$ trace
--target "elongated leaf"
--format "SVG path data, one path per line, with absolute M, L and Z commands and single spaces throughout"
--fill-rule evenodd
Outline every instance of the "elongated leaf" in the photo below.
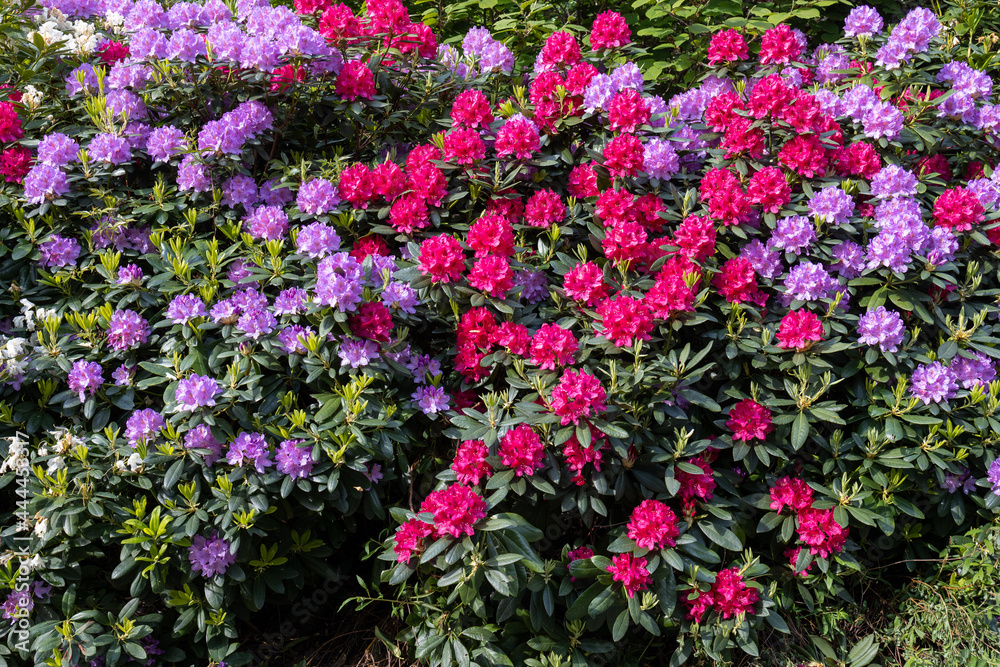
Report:
M 590 605 L 597 595 L 603 591 L 607 590 L 605 585 L 600 583 L 594 583 L 577 598 L 571 606 L 567 609 L 566 616 L 566 620 L 577 620 L 583 618 L 588 615 Z
M 852 648 L 848 654 L 847 661 L 851 667 L 864 667 L 872 662 L 878 654 L 879 644 L 875 639 L 875 634 L 870 634 L 864 638 Z
M 805 413 L 801 412 L 797 416 L 792 426 L 791 439 L 791 443 L 794 450 L 799 450 L 805 443 L 808 436 L 810 427 L 808 419 Z
M 722 547 L 731 551 L 741 551 L 743 546 L 739 539 L 733 532 L 728 529 L 718 529 L 715 525 L 708 521 L 702 521 L 697 524 L 705 535 L 711 540 Z
M 618 642 L 623 638 L 629 627 L 629 613 L 627 609 L 622 611 L 616 619 L 613 626 L 612 635 L 613 641 Z

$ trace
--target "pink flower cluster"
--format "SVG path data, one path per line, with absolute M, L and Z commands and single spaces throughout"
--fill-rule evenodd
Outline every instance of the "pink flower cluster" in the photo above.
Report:
M 669 546 L 675 546 L 675 538 L 680 534 L 676 516 L 671 509 L 661 502 L 653 499 L 648 499 L 642 501 L 633 511 L 627 526 L 627 534 L 629 538 L 634 540 L 639 548 L 646 549 L 662 549 Z
M 451 467 L 455 473 L 458 481 L 464 484 L 478 485 L 482 479 L 490 477 L 494 470 L 486 458 L 489 452 L 484 442 L 480 440 L 464 441 L 459 447 Z
M 688 606 L 687 619 L 699 621 L 706 611 L 714 610 L 725 619 L 731 618 L 739 614 L 753 614 L 753 606 L 759 601 L 759 594 L 756 588 L 747 585 L 739 571 L 738 566 L 721 571 L 716 575 L 716 579 L 709 591 L 697 590 L 696 598 L 684 597 L 684 603 Z
M 570 369 L 565 371 L 557 386 L 553 389 L 551 397 L 551 408 L 553 413 L 561 418 L 561 425 L 578 424 L 580 419 L 595 416 L 606 409 L 604 402 L 606 393 L 599 380 L 585 371 Z
M 625 553 L 613 556 L 611 565 L 607 566 L 607 571 L 613 575 L 611 580 L 621 582 L 628 597 L 633 598 L 637 592 L 645 589 L 652 580 L 651 576 L 647 568 L 648 563 L 645 558 Z
M 613 11 L 606 11 L 597 15 L 593 23 L 590 37 L 591 49 L 596 50 L 619 48 L 631 42 L 631 31 L 627 23 L 621 15 Z
M 746 399 L 741 401 L 730 411 L 726 426 L 733 431 L 733 441 L 745 440 L 764 439 L 773 429 L 770 410 L 751 399 Z
M 797 513 L 798 523 L 797 531 L 800 540 L 808 546 L 812 555 L 826 558 L 832 553 L 841 551 L 845 547 L 849 530 L 835 521 L 833 510 L 814 508 L 814 491 L 801 479 L 786 476 L 779 479 L 770 490 L 771 501 L 770 508 L 779 513 L 787 506 Z M 793 567 L 795 562 L 793 557 L 792 561 Z
M 420 506 L 420 513 L 429 513 L 433 515 L 433 523 L 429 524 L 418 519 L 409 519 L 396 530 L 394 550 L 398 562 L 408 562 L 412 556 L 423 551 L 425 538 L 431 537 L 436 539 L 447 535 L 456 538 L 466 535 L 470 536 L 474 534 L 474 524 L 486 516 L 486 501 L 469 487 L 456 483 L 441 489 L 431 492 Z
M 790 311 L 783 317 L 776 335 L 779 347 L 793 349 L 800 351 L 807 349 L 812 343 L 823 339 L 823 326 L 817 315 L 804 309 L 796 311 Z
M 582 473 L 587 464 L 591 463 L 596 471 L 600 472 L 603 451 L 607 446 L 607 441 L 602 433 L 594 433 L 594 429 L 591 429 L 591 446 L 583 446 L 576 437 L 575 431 L 563 445 L 563 455 L 566 460 L 567 466 L 574 475 L 571 479 L 576 486 L 584 486 L 585 480 Z
M 498 453 L 503 464 L 513 469 L 518 477 L 533 474 L 535 470 L 544 466 L 544 446 L 536 432 L 528 424 L 520 424 L 502 436 Z
M 691 473 L 675 467 L 674 474 L 675 479 L 680 483 L 679 495 L 681 499 L 682 507 L 686 514 L 693 514 L 696 499 L 707 501 L 712 499 L 716 485 L 714 477 L 714 472 L 710 464 L 715 455 L 715 450 L 710 448 L 700 456 L 686 462 L 695 465 L 703 471 L 699 474 Z

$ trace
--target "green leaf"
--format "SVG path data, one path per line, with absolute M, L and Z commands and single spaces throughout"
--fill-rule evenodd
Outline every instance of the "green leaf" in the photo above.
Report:
M 940 424 L 942 420 L 941 419 L 923 415 L 905 414 L 901 416 L 903 420 L 914 424 L 925 425 Z
M 794 450 L 798 451 L 805 443 L 809 434 L 810 427 L 808 418 L 804 412 L 800 412 L 796 417 L 792 425 L 791 438 L 791 443 Z
M 814 635 L 810 635 L 810 638 L 816 648 L 822 653 L 824 657 L 833 660 L 837 660 L 837 655 L 832 645 L 824 638 Z
M 786 634 L 790 634 L 790 629 L 779 613 L 772 609 L 766 618 L 767 622 L 778 631 Z
M 705 535 L 713 542 L 730 551 L 741 551 L 743 546 L 740 540 L 733 532 L 728 529 L 719 529 L 712 523 L 708 521 L 701 521 L 697 524 Z
M 136 659 L 143 660 L 147 658 L 146 652 L 140 644 L 132 642 L 126 642 L 124 645 L 125 651 Z
M 759 533 L 768 532 L 777 528 L 783 521 L 785 518 L 773 511 L 765 515 L 758 524 L 756 530 Z
M 489 569 L 485 569 L 485 577 L 492 587 L 502 596 L 509 597 L 512 593 L 508 584 L 509 578 L 501 571 Z
M 684 461 L 680 461 L 675 464 L 676 468 L 689 474 L 694 475 L 703 475 L 705 470 L 691 463 Z
M 594 425 L 605 434 L 611 437 L 622 439 L 628 438 L 628 432 L 624 429 L 614 424 L 609 423 L 602 420 L 594 420 Z
M 795 526 L 795 518 L 792 516 L 786 516 L 782 522 L 781 531 L 781 542 L 787 542 L 791 539 Z
M 578 620 L 586 617 L 589 613 L 589 608 L 594 599 L 603 591 L 607 590 L 605 585 L 601 583 L 594 583 L 577 598 L 567 610 L 565 616 L 567 620 Z
M 411 567 L 405 562 L 401 562 L 396 565 L 389 578 L 389 585 L 393 586 L 401 584 L 413 574 L 416 570 L 415 568 Z
M 721 412 L 722 408 L 717 402 L 704 394 L 689 388 L 679 388 L 677 391 L 678 395 L 684 397 L 693 404 L 703 408 L 712 412 Z
M 953 340 L 946 341 L 938 348 L 937 355 L 941 360 L 951 360 L 958 352 L 959 347 L 957 342 Z
M 515 476 L 515 471 L 511 470 L 504 470 L 492 476 L 486 486 L 487 491 L 508 486 Z
M 120 580 L 140 563 L 132 558 L 129 558 L 121 562 L 115 567 L 112 573 L 112 580 Z
M 516 522 L 508 518 L 492 517 L 476 528 L 479 530 L 485 532 L 490 532 L 512 527 L 517 525 Z
M 698 542 L 692 541 L 679 546 L 680 551 L 684 551 L 708 564 L 716 564 L 722 561 L 719 555 Z
M 894 304 L 905 311 L 913 311 L 913 303 L 905 295 L 905 294 L 893 291 L 889 293 L 889 299 Z
M 621 612 L 614 622 L 612 634 L 612 640 L 616 642 L 620 641 L 624 636 L 628 629 L 629 625 L 629 613 L 627 609 Z
M 431 561 L 448 548 L 454 539 L 449 536 L 444 536 L 435 541 L 421 556 L 420 563 L 426 563 Z
M 486 561 L 486 565 L 490 567 L 503 567 L 519 561 L 525 557 L 520 554 L 512 553 L 508 553 L 506 554 L 501 554 L 494 558 Z
M 168 373 L 168 368 L 162 365 L 145 361 L 139 362 L 140 367 L 156 376 L 165 377 Z
M 313 419 L 318 423 L 322 423 L 329 419 L 340 407 L 339 401 L 329 400 L 322 404 L 322 406 Z
M 592 616 L 597 617 L 601 616 L 605 612 L 614 605 L 616 598 L 611 589 L 603 586 L 603 591 L 598 594 L 590 604 L 588 612 Z
M 864 638 L 852 648 L 848 654 L 847 661 L 851 667 L 864 667 L 872 662 L 878 654 L 879 643 L 875 641 L 875 634 L 870 634 Z
M 184 459 L 183 458 L 174 462 L 167 471 L 163 480 L 163 489 L 172 489 L 177 482 L 179 480 L 184 468 Z
M 796 18 L 806 20 L 819 19 L 821 15 L 818 9 L 814 8 L 802 8 L 793 10 L 792 13 Z

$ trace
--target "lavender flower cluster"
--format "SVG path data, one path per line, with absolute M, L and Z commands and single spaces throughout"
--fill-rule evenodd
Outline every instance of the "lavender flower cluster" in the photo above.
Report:
M 969 389 L 987 385 L 996 379 L 996 370 L 995 363 L 987 354 L 975 353 L 970 356 L 955 356 L 948 365 L 938 361 L 920 365 L 912 374 L 910 380 L 910 394 L 921 401 L 924 405 L 947 402 L 956 396 L 959 388 Z
M 469 30 L 462 42 L 462 55 L 451 45 L 440 45 L 437 58 L 447 67 L 454 68 L 459 77 L 464 78 L 478 72 L 487 73 L 498 72 L 509 75 L 514 69 L 514 53 L 503 43 L 495 39 L 488 28 L 477 27 Z M 472 63 L 463 62 L 463 57 Z

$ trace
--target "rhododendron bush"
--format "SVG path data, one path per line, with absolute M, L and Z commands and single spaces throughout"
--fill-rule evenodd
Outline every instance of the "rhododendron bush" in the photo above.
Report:
M 1000 178 L 995 171 L 999 114 L 984 46 L 960 41 L 930 10 L 916 8 L 892 26 L 868 6 L 852 9 L 837 43 L 814 44 L 785 24 L 760 32 L 725 30 L 713 35 L 699 86 L 660 97 L 643 79 L 628 24 L 615 11 L 599 14 L 588 33 L 570 27 L 547 36 L 530 71 L 515 70 L 512 52 L 483 27 L 447 45 L 396 0 L 369 0 L 361 12 L 320 0 L 270 7 L 265 0 L 190 2 L 48 0 L 4 5 L 0 123 L 2 326 L 3 493 L 22 501 L 2 536 L 7 618 L 31 607 L 28 624 L 0 625 L 0 657 L 15 664 L 247 664 L 250 622 L 349 572 L 373 600 L 393 600 L 412 656 L 430 664 L 578 664 L 637 659 L 652 639 L 674 663 L 757 652 L 763 628 L 786 632 L 796 613 L 843 597 L 869 564 L 935 553 L 934 545 L 994 518 L 1000 474 L 992 448 L 1000 431 L 996 357 Z

